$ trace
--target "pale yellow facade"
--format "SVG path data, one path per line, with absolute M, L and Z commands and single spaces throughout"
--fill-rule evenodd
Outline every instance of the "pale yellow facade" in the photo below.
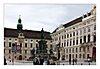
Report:
M 31 56 L 31 51 L 34 47 L 36 49 L 36 45 L 40 45 L 38 43 L 39 40 L 40 42 L 40 39 L 30 39 L 26 38 L 28 39 L 24 38 L 23 41 L 21 49 L 21 52 L 18 52 L 14 53 L 14 58 L 15 60 L 19 60 L 20 56 L 22 56 L 22 60 L 26 60 L 30 58 L 29 57 Z M 12 59 L 13 58 L 12 47 L 12 43 L 17 43 L 18 46 L 19 43 L 18 38 L 8 37 L 4 37 L 4 55 L 7 60 Z M 47 41 L 48 53 L 49 53 L 50 44 L 51 40 L 45 40 Z M 27 46 L 25 46 L 26 43 Z M 35 55 L 36 53 L 36 52 L 35 50 Z
M 60 55 L 61 57 L 64 56 L 66 61 L 69 61 L 69 55 L 71 55 L 71 59 L 76 58 L 77 58 L 78 61 L 82 61 L 87 59 L 87 57 L 92 57 L 92 44 L 95 48 L 96 46 L 96 42 L 93 42 L 94 36 L 95 34 L 96 36 L 96 11 L 95 13 L 93 12 L 97 9 L 96 8 L 94 9 L 91 11 L 90 11 L 92 15 L 88 16 L 87 12 L 86 15 L 87 16 L 85 19 L 83 15 L 82 17 L 82 22 L 80 22 L 76 24 L 70 26 L 66 28 L 63 27 L 63 25 L 60 25 L 56 31 L 57 32 L 55 32 L 52 34 L 51 34 L 53 41 L 52 39 L 52 44 L 55 49 L 56 55 L 56 57 L 58 57 L 57 52 L 58 54 L 57 49 L 56 45 L 60 42 L 60 47 L 61 47 L 60 51 L 61 55 Z M 85 53 L 83 47 L 86 46 L 86 51 Z M 86 36 L 86 42 L 84 42 L 84 36 Z M 90 35 L 90 40 L 88 43 L 88 38 Z M 80 43 L 80 39 L 82 39 L 82 43 Z M 75 41 L 79 40 L 78 41 L 78 42 Z M 78 36 L 77 34 L 78 31 Z M 71 33 L 71 37 L 70 35 Z M 71 42 L 71 46 L 70 44 Z

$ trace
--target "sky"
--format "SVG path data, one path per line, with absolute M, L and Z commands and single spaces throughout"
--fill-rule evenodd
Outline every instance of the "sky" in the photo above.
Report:
M 58 26 L 62 24 L 66 24 L 67 22 L 71 22 L 70 21 L 75 19 L 83 15 L 83 14 L 87 14 L 86 13 L 91 11 L 94 8 L 92 7 L 96 4 L 4 4 L 4 27 L 8 28 L 12 28 L 17 29 L 17 25 L 19 16 L 20 14 L 21 16 L 23 27 L 23 29 L 34 30 L 36 30 L 41 31 L 43 27 L 44 31 L 53 32 Z

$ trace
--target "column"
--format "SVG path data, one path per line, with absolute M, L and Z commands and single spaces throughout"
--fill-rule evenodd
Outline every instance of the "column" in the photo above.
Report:
M 73 46 L 73 37 L 71 41 L 71 46 Z
M 90 38 L 90 42 L 94 41 L 93 40 L 93 36 L 91 32 Z
M 65 61 L 66 59 L 66 47 L 65 49 Z
M 70 38 L 69 41 L 68 46 L 70 46 Z
M 75 47 L 76 45 L 76 40 L 77 40 L 75 36 Z
M 80 37 L 78 37 L 78 45 L 80 45 Z

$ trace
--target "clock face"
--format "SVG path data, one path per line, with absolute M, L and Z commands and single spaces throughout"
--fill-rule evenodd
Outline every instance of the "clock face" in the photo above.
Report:
M 17 50 L 20 50 L 20 46 L 17 46 Z

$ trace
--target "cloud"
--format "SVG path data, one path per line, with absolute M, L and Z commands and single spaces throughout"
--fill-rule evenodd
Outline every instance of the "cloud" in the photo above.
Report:
M 4 26 L 7 27 L 12 28 L 16 28 L 16 26 L 18 22 L 19 21 L 17 21 L 19 17 L 17 16 L 21 15 L 22 22 L 24 30 L 25 29 L 40 30 L 42 29 L 40 28 L 44 28 L 47 31 L 53 32 L 57 26 L 58 27 L 60 24 L 64 24 L 69 21 L 72 20 L 77 17 L 82 15 L 87 12 L 89 12 L 92 8 L 94 4 L 5 4 L 4 7 Z

